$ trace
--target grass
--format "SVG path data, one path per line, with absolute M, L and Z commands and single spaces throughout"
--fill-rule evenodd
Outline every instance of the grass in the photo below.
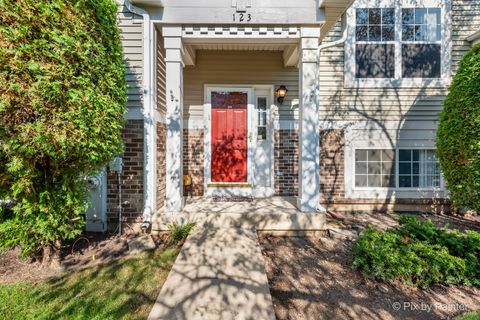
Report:
M 480 320 L 480 311 L 472 311 L 474 312 L 469 312 L 462 315 L 454 319 L 459 320 Z
M 168 225 L 168 227 L 169 231 L 172 238 L 173 243 L 175 244 L 185 240 L 188 236 L 191 231 L 195 228 L 196 224 L 195 222 L 185 223 L 187 224 L 182 225 L 175 223 L 177 222 L 173 222 Z
M 167 249 L 163 251 L 158 250 L 120 259 L 105 265 L 93 267 L 80 271 L 67 274 L 36 284 L 25 283 L 9 285 L 0 285 L 0 319 L 135 319 L 145 319 L 149 312 L 178 254 L 179 249 Z

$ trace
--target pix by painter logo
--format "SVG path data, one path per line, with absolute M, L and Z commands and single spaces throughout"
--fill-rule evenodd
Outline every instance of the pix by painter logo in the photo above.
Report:
M 415 311 L 430 312 L 433 310 L 450 311 L 454 311 L 456 312 L 461 311 L 465 312 L 465 311 L 469 310 L 468 306 L 464 304 L 454 303 L 448 304 L 436 302 L 433 305 L 428 303 L 422 302 L 416 302 L 410 301 L 400 302 L 396 301 L 391 304 L 394 311 Z
M 409 301 L 405 301 L 407 302 L 395 302 L 392 304 L 392 308 L 396 311 L 401 311 L 399 310 L 408 311 L 419 311 L 430 312 L 432 309 L 432 305 L 423 302 L 417 303 Z

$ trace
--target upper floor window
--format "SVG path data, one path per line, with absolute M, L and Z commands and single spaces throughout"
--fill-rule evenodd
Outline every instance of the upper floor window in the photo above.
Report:
M 357 0 L 347 13 L 348 31 L 349 38 L 345 45 L 345 82 L 346 86 L 364 85 L 369 86 L 416 86 L 424 84 L 444 86 L 449 84 L 451 67 L 450 56 L 451 46 L 449 25 L 451 8 L 447 6 L 448 0 L 419 0 L 414 3 L 407 0 Z
M 402 8 L 402 43 L 401 47 L 402 55 L 402 78 L 440 78 L 441 74 L 441 12 L 440 8 Z
M 393 42 L 395 38 L 395 8 L 358 8 L 356 11 L 356 45 L 355 49 L 356 53 L 356 78 L 393 78 L 395 70 L 395 52 Z

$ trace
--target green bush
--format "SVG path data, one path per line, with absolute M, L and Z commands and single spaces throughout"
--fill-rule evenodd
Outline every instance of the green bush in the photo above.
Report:
M 480 45 L 477 45 L 466 54 L 461 63 L 458 71 L 454 79 L 440 116 L 440 121 L 437 133 L 437 152 L 441 168 L 450 191 L 452 201 L 455 206 L 480 211 L 480 91 Z
M 24 256 L 50 246 L 60 239 L 72 238 L 79 234 L 84 224 L 83 216 L 87 205 L 87 194 L 84 176 L 95 173 L 116 154 L 122 152 L 121 129 L 123 125 L 126 97 L 125 67 L 123 63 L 120 36 L 116 21 L 117 7 L 113 0 L 0 0 L 0 153 L 2 157 L 0 167 L 0 176 L 5 177 L 0 187 L 0 195 L 11 197 L 14 201 L 13 216 L 0 224 L 0 249 L 21 246 Z
M 385 280 L 396 279 L 412 285 L 426 287 L 436 283 L 451 284 L 480 285 L 480 233 L 470 231 L 462 233 L 457 230 L 449 230 L 445 228 L 437 228 L 430 220 L 421 221 L 413 217 L 400 218 L 400 227 L 383 231 L 371 226 L 365 229 L 364 233 L 357 241 L 354 248 L 354 255 L 353 266 L 362 270 L 365 275 L 372 278 Z
M 185 240 L 188 236 L 190 232 L 194 229 L 196 223 L 192 222 L 188 223 L 184 225 L 180 225 L 175 222 L 173 222 L 168 225 L 168 227 L 173 243 L 178 243 Z

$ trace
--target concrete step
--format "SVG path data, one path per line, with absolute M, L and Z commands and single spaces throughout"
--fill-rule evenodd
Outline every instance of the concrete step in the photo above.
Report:
M 161 212 L 155 215 L 152 220 L 152 231 L 168 230 L 168 225 L 173 222 L 182 225 L 191 222 L 195 222 L 197 227 L 204 228 L 214 227 L 251 229 L 252 231 L 259 230 L 273 231 L 292 230 L 324 230 L 327 216 L 323 213 L 302 213 L 298 211 L 294 213 L 260 213 L 256 212 L 249 214 L 227 213 L 205 213 L 207 212 L 191 213 L 186 212 L 178 213 L 169 213 Z

